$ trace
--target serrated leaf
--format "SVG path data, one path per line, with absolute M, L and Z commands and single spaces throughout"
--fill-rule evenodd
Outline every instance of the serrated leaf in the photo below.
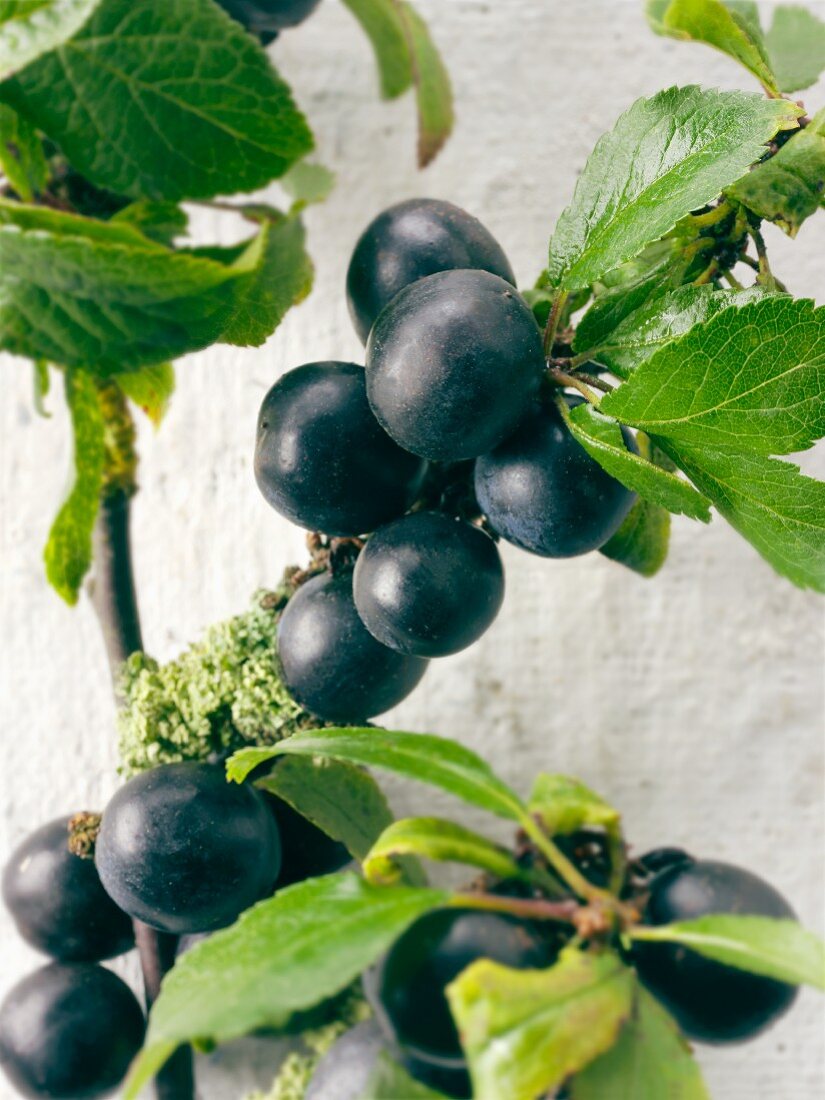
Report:
M 707 44 L 727 54 L 742 64 L 771 92 L 777 92 L 778 88 L 759 21 L 758 9 L 755 3 L 722 2 L 722 0 L 672 0 L 667 4 L 655 1 L 648 4 L 648 18 L 655 32 L 682 40 L 691 40 Z
M 343 844 L 354 858 L 362 860 L 384 830 L 392 823 L 393 817 L 385 797 L 373 778 L 363 770 L 345 762 L 294 756 L 282 758 L 269 775 L 257 781 L 256 785 L 276 795 L 329 836 Z
M 490 1100 L 533 1100 L 561 1084 L 570 1075 L 577 1072 L 612 1045 L 621 1025 L 630 1012 L 634 975 L 614 954 L 595 955 L 569 949 L 562 952 L 556 965 L 546 970 L 513 970 L 487 960 L 479 960 L 464 971 L 446 990 L 451 1009 L 458 1026 L 473 1081 L 474 1095 Z
M 42 54 L 52 50 L 77 32 L 83 25 L 98 5 L 101 0 L 0 0 L 0 80 L 4 80 L 31 63 Z
M 806 8 L 798 5 L 776 5 L 772 25 L 766 35 L 766 44 L 781 92 L 789 92 L 802 90 L 814 84 L 825 67 L 825 24 Z
M 800 587 L 825 592 L 825 483 L 803 476 L 796 465 L 774 459 L 727 450 L 667 443 L 668 452 L 702 492 L 706 494 L 720 513 L 781 574 Z
M 312 136 L 290 93 L 255 40 L 212 0 L 101 0 L 83 28 L 0 87 L 0 96 L 58 143 L 74 167 L 97 185 L 131 197 L 173 201 L 252 191 L 278 177 L 312 148 Z
M 589 357 L 605 366 L 619 378 L 626 379 L 647 359 L 666 344 L 688 332 L 693 326 L 710 318 L 733 304 L 741 305 L 760 298 L 766 292 L 757 287 L 742 291 L 715 290 L 709 285 L 686 285 L 651 295 L 647 301 L 623 318 L 613 331 L 604 335 L 599 345 L 586 349 Z
M 795 300 L 785 295 L 767 295 L 742 306 L 731 306 L 667 345 L 639 366 L 628 381 L 601 401 L 602 412 L 660 438 L 693 447 L 736 448 L 756 454 L 785 454 L 808 448 L 825 433 L 825 307 L 815 308 L 811 300 Z
M 609 473 L 624 485 L 644 498 L 673 512 L 706 522 L 710 520 L 709 504 L 706 498 L 681 477 L 628 450 L 617 422 L 605 416 L 589 404 L 583 404 L 571 410 L 561 409 L 562 413 L 577 442 Z
M 393 822 L 384 831 L 364 858 L 363 869 L 366 879 L 376 884 L 395 883 L 403 877 L 403 866 L 399 866 L 399 857 L 414 856 L 442 862 L 455 862 L 482 869 L 502 879 L 521 877 L 521 869 L 507 849 L 493 843 L 471 830 L 445 819 L 435 818 L 409 818 Z
M 630 933 L 633 939 L 645 942 L 678 942 L 706 957 L 729 966 L 793 985 L 808 984 L 825 992 L 825 943 L 794 920 L 766 918 L 762 916 L 718 914 L 662 926 L 634 928 Z
M 571 1100 L 651 1100 L 662 1097 L 668 1100 L 711 1100 L 698 1065 L 674 1021 L 651 995 L 637 982 L 634 991 L 633 1007 L 630 1017 L 623 1025 L 616 1043 L 606 1052 L 573 1078 L 569 1085 Z
M 261 1028 L 283 1028 L 293 1014 L 311 1007 L 342 990 L 379 957 L 416 918 L 449 899 L 445 892 L 400 886 L 375 888 L 350 872 L 314 879 L 289 887 L 244 913 L 232 927 L 215 933 L 182 956 L 165 979 L 159 997 L 152 1010 L 144 1049 L 134 1064 L 125 1095 L 133 1099 L 180 1043 L 223 1042 Z
M 392 1058 L 386 1050 L 382 1050 L 378 1056 L 375 1067 L 365 1090 L 356 1100 L 431 1100 L 447 1100 L 444 1094 L 434 1090 L 414 1079 Z
M 815 115 L 804 129 L 793 135 L 775 155 L 756 167 L 728 190 L 728 194 L 761 217 L 777 224 L 792 237 L 796 236 L 803 222 L 825 205 L 825 109 Z
M 376 729 L 348 727 L 301 731 L 268 748 L 239 750 L 227 763 L 227 774 L 231 780 L 242 782 L 251 771 L 265 761 L 284 755 L 317 756 L 346 761 L 368 767 L 382 768 L 443 789 L 469 803 L 511 820 L 519 820 L 525 811 L 518 797 L 493 773 L 488 764 L 470 750 L 453 741 L 433 735 Z
M 41 141 L 33 127 L 8 106 L 0 103 L 0 174 L 4 175 L 14 191 L 26 202 L 31 202 L 35 194 L 43 190 L 48 178 L 48 168 Z
M 145 367 L 125 374 L 115 375 L 114 380 L 123 393 L 143 410 L 155 427 L 159 427 L 165 415 L 175 387 L 175 374 L 173 365 L 168 362 L 154 366 Z
M 127 224 L 133 226 L 149 239 L 170 248 L 176 238 L 185 234 L 188 226 L 188 217 L 185 211 L 174 202 L 156 202 L 141 200 L 130 204 L 115 214 L 109 221 L 119 224 Z
M 410 52 L 418 114 L 418 166 L 423 168 L 430 164 L 438 154 L 452 131 L 454 121 L 453 98 L 449 75 L 424 21 L 412 5 L 405 0 L 393 0 L 404 29 Z
M 276 211 L 269 211 L 265 215 L 259 213 L 256 218 L 261 226 L 261 253 L 253 274 L 238 287 L 232 319 L 220 336 L 222 342 L 239 346 L 260 346 L 278 326 L 288 310 L 305 299 L 312 287 L 314 268 L 305 247 L 306 233 L 300 218 L 292 215 L 285 217 Z
M 52 526 L 44 552 L 47 578 L 54 589 L 71 606 L 77 602 L 81 585 L 92 561 L 92 534 L 98 511 L 105 466 L 105 425 L 95 382 L 87 372 L 78 370 L 66 373 L 66 398 L 71 418 L 74 452 L 74 478 L 72 487 Z
M 361 24 L 373 47 L 379 71 L 382 97 L 390 99 L 402 94 L 413 84 L 413 70 L 410 51 L 403 21 L 393 0 L 342 0 L 345 5 Z
M 102 222 L 0 199 L 0 347 L 14 353 L 66 365 L 86 367 L 102 378 L 144 366 L 155 365 L 223 339 L 241 343 L 259 341 L 277 324 L 291 292 L 305 286 L 304 253 L 296 249 L 301 233 L 288 218 L 283 250 L 271 243 L 269 225 L 263 225 L 257 236 L 233 250 L 226 264 L 207 255 L 171 251 L 149 240 L 128 223 Z M 262 277 L 268 273 L 270 286 L 262 286 Z
M 648 99 L 639 99 L 598 142 L 577 183 L 573 201 L 560 218 L 550 243 L 549 278 L 562 292 L 588 286 L 668 232 L 688 213 L 705 205 L 736 180 L 763 154 L 763 146 L 780 129 L 794 126 L 800 110 L 789 102 L 735 92 L 706 91 L 693 86 L 667 89 Z
M 572 347 L 576 354 L 582 354 L 603 346 L 623 321 L 637 310 L 665 296 L 672 287 L 672 260 L 669 256 L 664 262 L 639 277 L 611 287 L 598 294 L 590 307 L 578 323 Z

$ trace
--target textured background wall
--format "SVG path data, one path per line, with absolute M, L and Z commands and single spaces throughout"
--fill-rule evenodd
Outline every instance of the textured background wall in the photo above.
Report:
M 373 62 L 363 36 L 337 0 L 325 0 L 316 17 L 275 45 L 274 55 L 316 128 L 320 158 L 339 174 L 332 200 L 307 215 L 317 274 L 313 295 L 258 352 L 219 347 L 180 363 L 178 389 L 162 432 L 142 431 L 141 493 L 134 508 L 135 554 L 147 647 L 160 658 L 171 657 L 207 624 L 243 608 L 255 587 L 275 581 L 285 564 L 302 559 L 304 538 L 267 508 L 254 486 L 250 460 L 255 417 L 263 393 L 284 370 L 313 359 L 361 357 L 342 296 L 346 263 L 358 232 L 381 208 L 418 193 L 453 199 L 483 219 L 507 250 L 523 285 L 529 285 L 543 264 L 549 233 L 594 142 L 632 100 L 673 82 L 735 88 L 749 82 L 730 61 L 707 50 L 652 38 L 636 1 L 420 0 L 454 76 L 458 116 L 457 133 L 435 165 L 423 175 L 414 170 L 412 104 L 379 104 Z M 471 650 L 433 665 L 420 690 L 387 720 L 391 725 L 452 735 L 490 757 L 508 781 L 523 790 L 539 768 L 576 773 L 624 809 L 629 833 L 638 846 L 675 842 L 765 873 L 791 899 L 804 922 L 821 927 L 823 913 L 823 604 L 776 577 L 751 548 L 717 518 L 709 529 L 676 519 L 671 558 L 660 577 L 645 583 L 597 555 L 560 564 L 505 550 L 509 596 L 496 626 Z M 57 395 L 49 422 L 34 416 L 28 367 L 3 359 L 0 450 L 2 532 L 0 850 L 3 856 L 29 827 L 62 811 L 101 805 L 116 784 L 112 705 L 96 625 L 87 602 L 70 611 L 45 587 L 40 556 L 48 525 L 64 490 L 71 453 L 66 418 Z M 804 991 L 794 1012 L 762 1040 L 744 1048 L 700 1051 L 712 1093 L 718 1100 L 818 1100 L 825 1089 L 821 1001 Z M 203 1098 L 234 1100 L 255 1082 L 269 1082 L 276 1059 L 270 1044 L 253 1043 L 219 1053 L 202 1076 Z M 804 229 L 796 246 L 771 233 L 776 269 L 795 291 L 825 299 L 825 217 Z M 0 913 L 0 972 L 3 989 L 35 963 Z M 193 218 L 200 242 L 235 229 L 203 210 Z M 419 790 L 390 784 L 398 812 L 420 809 Z M 805 468 L 825 477 L 825 453 L 803 455 Z M 825 103 L 825 83 L 807 94 L 811 106 Z

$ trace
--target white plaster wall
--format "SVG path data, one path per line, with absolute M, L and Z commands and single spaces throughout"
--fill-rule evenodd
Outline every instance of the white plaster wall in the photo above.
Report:
M 365 39 L 337 0 L 325 0 L 315 18 L 277 43 L 273 53 L 316 129 L 320 158 L 338 172 L 338 188 L 328 203 L 307 215 L 317 274 L 313 295 L 258 352 L 218 347 L 180 363 L 173 406 L 160 434 L 142 430 L 141 492 L 134 510 L 135 555 L 147 647 L 160 658 L 170 657 L 209 623 L 242 609 L 254 588 L 277 580 L 285 564 L 302 559 L 303 537 L 267 508 L 254 486 L 249 459 L 259 400 L 281 372 L 308 360 L 360 357 L 342 294 L 345 268 L 357 233 L 383 206 L 420 193 L 451 199 L 481 217 L 504 245 L 524 286 L 543 266 L 548 236 L 597 137 L 634 98 L 674 82 L 736 88 L 749 82 L 732 62 L 708 50 L 653 38 L 635 0 L 418 0 L 443 50 L 455 82 L 458 122 L 453 140 L 426 174 L 415 171 L 412 103 L 379 104 L 373 62 Z M 504 548 L 509 594 L 495 627 L 471 650 L 433 665 L 420 690 L 388 718 L 389 725 L 456 736 L 491 759 L 508 781 L 523 790 L 540 768 L 576 773 L 622 807 L 637 847 L 670 842 L 747 866 L 769 877 L 791 900 L 804 922 L 821 928 L 823 917 L 823 603 L 782 581 L 718 518 L 709 529 L 676 519 L 670 560 L 658 579 L 644 582 L 597 555 L 556 564 Z M 57 395 L 49 422 L 34 416 L 27 365 L 5 359 L 0 367 L 0 514 L 2 518 L 0 852 L 3 857 L 29 826 L 63 811 L 101 805 L 116 785 L 112 703 L 95 621 L 85 599 L 71 611 L 44 585 L 40 549 L 66 483 L 71 451 L 65 412 Z M 818 1100 L 825 1092 L 822 1001 L 804 991 L 794 1012 L 765 1037 L 747 1047 L 699 1052 L 714 1100 Z M 220 1052 L 200 1078 L 204 1100 L 234 1100 L 255 1082 L 268 1083 L 277 1057 L 271 1045 L 256 1040 Z M 776 269 L 795 292 L 825 299 L 825 217 L 805 227 L 795 246 L 772 233 Z M 36 962 L 0 913 L 0 985 L 4 989 Z M 194 223 L 197 240 L 228 239 L 231 229 L 214 213 L 199 213 Z M 420 810 L 421 789 L 389 783 L 398 813 Z M 825 477 L 825 453 L 804 455 L 805 468 Z M 813 107 L 825 104 L 825 83 L 806 96 Z M 426 794 L 428 810 L 449 802 Z

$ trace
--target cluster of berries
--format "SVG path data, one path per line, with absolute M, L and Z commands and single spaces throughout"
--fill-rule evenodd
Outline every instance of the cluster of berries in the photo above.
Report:
M 531 309 L 515 289 L 512 268 L 498 243 L 476 219 L 446 201 L 412 200 L 388 209 L 370 224 L 357 243 L 347 274 L 347 296 L 355 329 L 366 344 L 366 367 L 344 362 L 314 362 L 289 371 L 268 391 L 259 413 L 255 459 L 256 482 L 272 507 L 299 526 L 362 546 L 353 572 L 315 577 L 298 590 L 280 620 L 279 653 L 286 683 L 306 708 L 327 721 L 354 722 L 374 717 L 403 699 L 421 679 L 429 659 L 455 653 L 477 640 L 492 623 L 503 602 L 504 578 L 497 537 L 544 557 L 567 557 L 598 549 L 618 530 L 636 497 L 602 469 L 573 438 L 556 403 L 557 388 L 547 386 L 542 334 Z M 626 445 L 635 450 L 634 437 L 626 432 Z M 582 398 L 563 395 L 570 407 Z

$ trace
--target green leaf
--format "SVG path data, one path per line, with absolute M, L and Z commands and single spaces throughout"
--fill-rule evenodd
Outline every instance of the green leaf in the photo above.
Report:
M 679 39 L 703 42 L 727 54 L 742 64 L 771 92 L 778 91 L 776 78 L 772 70 L 755 3 L 722 2 L 718 0 L 673 0 L 668 5 L 656 1 L 648 4 L 648 17 L 655 32 Z
M 390 100 L 402 94 L 413 85 L 413 67 L 404 23 L 394 0 L 342 0 L 345 5 L 361 24 L 372 44 L 379 70 L 382 96 Z
M 323 165 L 300 160 L 292 166 L 280 180 L 280 186 L 293 198 L 293 210 L 299 210 L 309 205 L 325 201 L 335 186 L 335 174 Z
M 43 190 L 48 178 L 48 167 L 40 139 L 33 127 L 9 107 L 0 103 L 0 174 L 4 175 L 14 191 L 26 202 L 31 202 L 35 194 Z
M 386 99 L 394 99 L 412 86 L 412 66 L 404 23 L 393 0 L 343 0 L 345 7 L 349 9 L 362 26 L 373 47 L 378 68 L 378 75 L 381 80 L 381 94 Z
M 596 826 L 604 829 L 606 833 L 615 837 L 621 837 L 621 819 L 618 811 L 579 780 L 573 777 L 557 774 L 540 773 L 535 780 L 527 805 L 531 814 L 538 816 L 545 830 L 550 836 L 571 834 L 587 826 Z
M 641 985 L 635 985 L 632 1014 L 621 1029 L 617 1042 L 605 1053 L 574 1077 L 570 1085 L 571 1100 L 653 1100 L 660 1097 L 669 1100 L 711 1100 L 703 1081 L 701 1072 L 676 1024 L 661 1006 Z
M 663 298 L 673 286 L 673 265 L 675 258 L 669 253 L 664 260 L 650 271 L 646 271 L 637 277 L 610 287 L 597 295 L 590 307 L 578 323 L 573 343 L 573 350 L 578 354 L 583 354 L 603 347 L 616 329 L 636 311 Z
M 77 32 L 99 4 L 101 0 L 0 0 L 0 80 L 4 80 L 28 65 L 42 54 L 52 50 Z
M 666 509 L 640 498 L 636 502 L 618 530 L 598 551 L 607 558 L 625 566 L 644 577 L 649 578 L 657 574 L 664 564 L 668 553 L 671 524 L 670 514 Z
M 72 366 L 86 367 L 102 377 L 160 363 L 223 339 L 236 343 L 260 342 L 280 318 L 290 294 L 305 287 L 306 269 L 296 242 L 303 232 L 289 219 L 275 229 L 275 243 L 266 224 L 258 235 L 232 252 L 232 262 L 222 263 L 207 256 L 168 250 L 149 240 L 128 223 L 102 222 L 0 199 L 0 347 L 14 353 Z M 268 287 L 261 285 L 266 273 L 272 282 Z
M 766 292 L 757 286 L 744 291 L 715 290 L 709 285 L 687 285 L 651 295 L 648 300 L 624 317 L 612 331 L 603 335 L 601 343 L 587 350 L 588 356 L 607 367 L 617 377 L 627 379 L 638 366 L 666 344 L 688 332 L 694 325 L 707 320 L 733 304 L 740 305 L 761 298 Z
M 664 564 L 668 553 L 671 523 L 669 512 L 660 506 L 640 498 L 636 502 L 619 529 L 612 538 L 600 548 L 600 553 L 647 578 L 654 576 Z M 676 466 L 666 455 L 653 445 L 646 434 L 639 432 L 637 436 L 637 444 L 643 457 L 667 470 L 674 471 Z
M 105 464 L 105 425 L 95 382 L 87 372 L 77 370 L 66 373 L 66 399 L 70 411 L 74 442 L 74 483 L 52 526 L 44 552 L 47 578 L 59 595 L 70 605 L 76 604 L 80 588 L 92 561 L 92 534 L 98 511 Z
M 287 754 L 327 757 L 365 766 L 382 768 L 443 789 L 469 803 L 511 820 L 519 820 L 525 810 L 517 797 L 474 752 L 453 741 L 433 735 L 365 728 L 332 728 L 299 732 L 268 748 L 241 750 L 228 760 L 227 772 L 230 779 L 240 782 L 262 762 Z
M 793 127 L 800 110 L 789 102 L 735 92 L 704 91 L 692 86 L 665 90 L 651 98 L 638 100 L 618 121 L 613 130 L 600 139 L 579 178 L 571 206 L 562 214 L 550 244 L 549 275 L 552 284 L 566 292 L 591 284 L 673 228 L 682 217 L 711 201 L 725 188 L 735 182 L 764 152 L 763 146 L 779 129 Z
M 282 758 L 269 776 L 257 781 L 256 785 L 276 795 L 332 838 L 344 844 L 353 857 L 362 860 L 393 818 L 385 797 L 373 778 L 360 768 L 344 762 L 295 756 Z
M 0 95 L 58 143 L 74 167 L 97 185 L 136 198 L 178 201 L 253 190 L 266 185 L 312 148 L 312 136 L 290 93 L 255 40 L 211 0 L 102 0 L 80 31 L 1 86 Z
M 560 1085 L 570 1075 L 577 1072 L 614 1044 L 621 1024 L 630 1012 L 634 976 L 614 954 L 595 955 L 569 949 L 562 952 L 556 965 L 546 970 L 513 970 L 485 959 L 475 962 L 447 987 L 447 996 L 462 1039 L 472 1077 L 474 1094 L 489 1100 L 533 1100 Z
M 375 888 L 349 872 L 305 881 L 280 892 L 244 913 L 236 924 L 209 937 L 182 956 L 165 979 L 159 997 L 152 1010 L 144 1049 L 134 1065 L 125 1094 L 133 1099 L 180 1043 L 221 1043 L 261 1028 L 283 1028 L 292 1016 L 343 990 L 365 969 L 372 964 L 417 917 L 448 900 L 446 892 L 400 886 Z
M 372 43 L 379 69 L 382 94 L 385 98 L 395 98 L 415 85 L 419 119 L 418 161 L 422 168 L 434 159 L 452 130 L 454 119 L 452 93 L 448 74 L 425 23 L 407 0 L 342 0 L 361 24 Z
M 799 91 L 814 84 L 825 67 L 825 24 L 804 6 L 782 4 L 776 6 L 771 27 L 766 36 L 766 43 L 777 79 L 781 92 Z
M 448 820 L 437 818 L 409 818 L 391 823 L 376 841 L 363 862 L 363 870 L 367 880 L 376 884 L 395 883 L 403 877 L 403 866 L 399 866 L 399 856 L 417 856 L 435 861 L 460 863 L 483 869 L 502 879 L 522 877 L 521 869 L 508 851 L 474 832 Z
M 792 136 L 774 156 L 756 167 L 728 190 L 728 194 L 746 206 L 760 217 L 776 223 L 791 237 L 795 237 L 804 221 L 825 205 L 825 109 L 816 114 L 806 127 Z
M 673 942 L 685 945 L 700 954 L 723 964 L 793 985 L 806 984 L 825 991 L 825 943 L 794 920 L 774 919 L 760 916 L 719 914 L 657 927 L 637 927 L 630 932 L 633 939 L 648 942 Z
M 411 1077 L 390 1055 L 385 1049 L 378 1054 L 375 1067 L 363 1095 L 359 1096 L 357 1100 L 431 1100 L 447 1100 L 443 1093 L 437 1092 Z
M 453 97 L 449 76 L 439 53 L 430 35 L 426 24 L 407 0 L 393 0 L 405 32 L 410 52 L 416 95 L 419 127 L 418 144 L 418 166 L 424 168 L 434 160 L 452 131 L 454 123 Z
M 766 295 L 744 305 L 728 308 L 664 347 L 636 369 L 629 381 L 600 401 L 601 411 L 656 436 L 695 447 L 734 448 L 760 455 L 784 454 L 808 448 L 825 433 L 825 307 L 815 308 L 813 302 L 780 295 Z
M 176 238 L 185 234 L 188 226 L 188 216 L 182 208 L 173 202 L 155 202 L 142 200 L 130 204 L 115 214 L 109 222 L 132 225 L 148 239 L 171 248 Z
M 668 452 L 702 492 L 706 494 L 720 513 L 776 570 L 800 587 L 825 592 L 825 483 L 803 476 L 794 464 L 766 457 L 743 454 L 734 450 L 693 448 L 680 444 L 667 444 Z
M 175 374 L 173 364 L 164 363 L 146 367 L 125 374 L 115 375 L 114 380 L 125 395 L 143 410 L 155 427 L 159 427 L 166 413 L 169 401 L 175 388 Z
M 278 326 L 288 310 L 302 301 L 309 294 L 313 280 L 313 266 L 305 247 L 305 229 L 299 217 L 292 215 L 285 217 L 272 209 L 262 214 L 258 207 L 255 219 L 260 222 L 261 252 L 254 272 L 239 288 L 233 318 L 221 335 L 222 342 L 239 346 L 261 346 Z
M 627 449 L 619 425 L 588 404 L 583 404 L 571 410 L 561 408 L 562 414 L 575 438 L 581 445 L 604 469 L 628 488 L 638 493 L 644 498 L 673 512 L 706 522 L 710 520 L 709 502 L 686 481 L 670 471 Z

